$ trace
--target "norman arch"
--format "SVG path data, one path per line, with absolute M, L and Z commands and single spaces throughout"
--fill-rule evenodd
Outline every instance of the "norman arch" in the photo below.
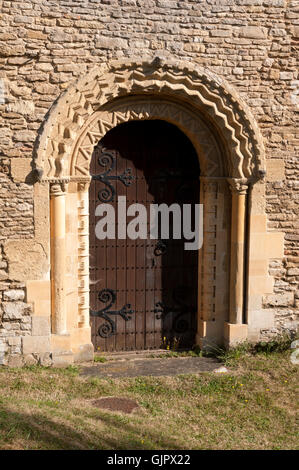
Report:
M 89 290 L 88 190 L 90 182 L 89 167 L 94 147 L 109 130 L 122 123 L 137 120 L 164 120 L 178 127 L 191 141 L 199 158 L 201 173 L 201 201 L 204 205 L 204 244 L 199 256 L 198 344 L 219 343 L 233 344 L 247 337 L 250 306 L 246 292 L 249 288 L 250 227 L 253 185 L 264 175 L 264 148 L 258 127 L 249 109 L 229 84 L 212 73 L 193 66 L 189 63 L 165 62 L 158 58 L 153 61 L 115 61 L 100 66 L 68 88 L 51 108 L 41 130 L 36 144 L 34 166 L 39 184 L 49 188 L 50 205 L 51 271 L 51 313 L 53 350 L 71 351 L 79 361 L 84 351 L 90 351 Z
M 173 62 L 164 62 L 157 57 L 153 62 L 143 61 L 113 61 L 95 69 L 66 90 L 52 107 L 38 139 L 36 150 L 36 167 L 44 169 L 44 178 L 67 176 L 71 171 L 68 165 L 73 148 L 91 116 L 114 99 L 125 96 L 152 95 L 170 97 L 179 103 L 187 104 L 199 112 L 204 119 L 221 135 L 228 162 L 228 176 L 234 178 L 249 178 L 257 175 L 264 168 L 264 151 L 261 134 L 249 109 L 232 87 L 221 78 L 210 72 L 193 66 L 189 63 Z

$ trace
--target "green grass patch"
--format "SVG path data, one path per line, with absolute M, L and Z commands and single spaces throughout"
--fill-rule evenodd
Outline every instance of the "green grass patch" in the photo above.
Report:
M 94 362 L 99 363 L 104 363 L 108 361 L 108 359 L 102 356 L 99 356 L 95 355 L 94 358 Z
M 226 359 L 231 365 L 229 374 L 202 373 L 167 377 L 106 378 L 80 376 L 80 367 L 72 366 L 65 369 L 56 369 L 37 366 L 21 369 L 0 368 L 0 449 L 154 449 L 294 449 L 298 448 L 298 429 L 296 421 L 296 408 L 298 404 L 298 366 L 290 362 L 290 351 L 279 347 L 272 350 L 252 350 L 244 347 L 227 353 Z M 115 396 L 132 398 L 138 402 L 139 408 L 129 415 L 114 411 L 103 410 L 94 406 L 94 401 L 104 396 Z

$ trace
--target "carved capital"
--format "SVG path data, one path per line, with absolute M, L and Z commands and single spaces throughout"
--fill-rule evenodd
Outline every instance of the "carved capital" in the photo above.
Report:
M 65 195 L 65 194 L 67 191 L 67 184 L 69 183 L 69 179 L 54 179 L 49 181 L 50 185 L 50 195 L 51 197 L 55 197 Z
M 82 180 L 77 182 L 77 187 L 79 192 L 88 192 L 90 184 L 91 178 L 92 177 L 89 177 L 84 180 L 82 178 Z
M 242 195 L 246 195 L 247 193 L 248 188 L 249 184 L 247 179 L 232 178 L 228 178 L 227 180 L 229 184 L 231 192 L 237 194 Z

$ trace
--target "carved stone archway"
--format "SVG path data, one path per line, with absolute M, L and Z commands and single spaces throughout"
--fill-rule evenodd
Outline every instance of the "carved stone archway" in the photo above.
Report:
M 258 127 L 248 107 L 241 99 L 233 88 L 220 77 L 199 67 L 195 67 L 188 62 L 171 61 L 165 62 L 157 58 L 151 63 L 141 60 L 128 62 L 128 60 L 110 62 L 95 69 L 67 89 L 53 106 L 39 136 L 36 148 L 36 167 L 44 169 L 44 178 L 70 176 L 68 164 L 75 144 L 85 124 L 92 115 L 113 99 L 130 95 L 147 95 L 170 96 L 177 102 L 187 103 L 201 114 L 220 134 L 226 149 L 230 178 L 248 178 L 257 175 L 264 167 L 264 148 Z
M 146 61 L 123 61 L 111 62 L 95 69 L 67 89 L 52 107 L 39 135 L 35 151 L 35 166 L 39 181 L 50 184 L 51 214 L 51 271 L 52 333 L 57 336 L 70 335 L 70 323 L 74 332 L 70 347 L 76 355 L 80 347 L 90 341 L 89 315 L 89 258 L 88 235 L 88 208 L 89 166 L 94 146 L 113 126 L 132 120 L 162 119 L 175 124 L 189 137 L 197 152 L 200 161 L 202 180 L 201 201 L 207 209 L 204 221 L 204 246 L 200 255 L 199 318 L 198 340 L 201 344 L 225 341 L 230 344 L 246 337 L 247 327 L 244 321 L 244 280 L 246 197 L 248 188 L 264 174 L 264 150 L 260 133 L 256 123 L 247 106 L 224 80 L 205 70 L 193 66 L 189 63 L 171 62 L 164 63 L 159 58 L 150 63 Z M 66 281 L 67 276 L 76 287 L 72 305 L 68 305 Z M 226 266 L 227 272 L 217 272 L 215 265 L 215 256 L 221 257 L 224 253 L 227 259 L 221 264 Z M 224 219 L 231 212 L 230 234 Z M 68 252 L 66 237 L 73 242 L 72 253 Z M 216 276 L 225 278 L 219 290 Z M 72 308 L 72 322 L 68 317 L 68 310 Z M 225 286 L 230 283 L 229 296 Z M 74 214 L 74 202 L 78 210 Z M 222 314 L 217 316 L 218 309 Z

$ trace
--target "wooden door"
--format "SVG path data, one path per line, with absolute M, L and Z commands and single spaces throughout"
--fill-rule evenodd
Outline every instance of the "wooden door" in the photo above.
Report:
M 90 188 L 90 295 L 92 338 L 95 350 L 108 351 L 137 350 L 163 348 L 190 348 L 194 343 L 196 330 L 198 267 L 198 252 L 184 250 L 184 239 L 178 240 L 129 239 L 99 240 L 95 234 L 95 227 L 98 219 L 95 215 L 95 210 L 98 204 L 106 202 L 114 206 L 116 217 L 116 233 L 118 216 L 117 200 L 118 196 L 126 196 L 127 206 L 137 202 L 146 206 L 149 219 L 149 204 L 199 203 L 199 169 L 197 156 L 192 145 L 185 135 L 174 126 L 163 121 L 154 121 L 139 121 L 122 124 L 108 132 L 95 148 L 90 169 L 92 177 Z M 146 231 L 149 232 L 149 220 Z

